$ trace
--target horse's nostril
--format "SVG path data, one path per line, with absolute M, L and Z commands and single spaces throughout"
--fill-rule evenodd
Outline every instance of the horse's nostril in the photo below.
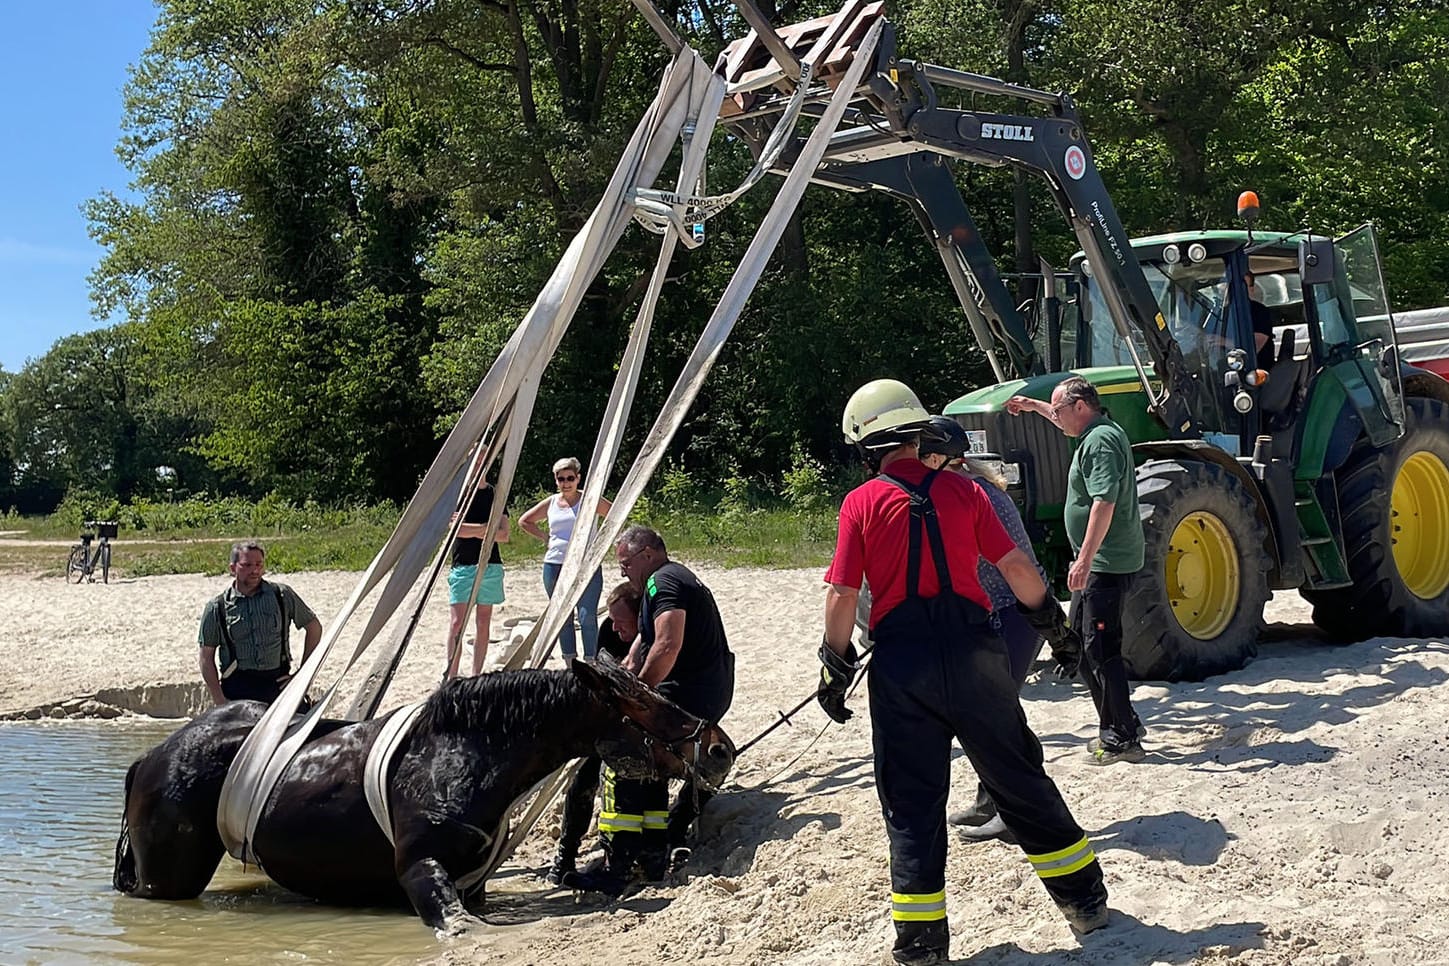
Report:
M 722 743 L 713 743 L 708 748 L 707 753 L 711 758 L 722 759 L 727 759 L 731 756 L 728 747 Z

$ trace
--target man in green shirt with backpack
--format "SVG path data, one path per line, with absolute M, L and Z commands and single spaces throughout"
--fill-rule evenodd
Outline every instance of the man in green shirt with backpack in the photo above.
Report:
M 313 612 L 289 586 L 263 580 L 265 551 L 258 543 L 244 540 L 231 548 L 229 570 L 235 579 L 230 587 L 206 603 L 198 632 L 200 674 L 214 703 L 220 706 L 230 700 L 252 699 L 271 703 L 291 679 L 290 626 L 305 630 L 303 662 L 321 641 L 322 625 Z
M 1145 753 L 1139 741 L 1146 731 L 1132 707 L 1122 653 L 1122 602 L 1131 581 L 1144 564 L 1144 539 L 1137 499 L 1131 444 L 1124 431 L 1104 412 L 1095 386 L 1079 376 L 1070 376 L 1056 386 L 1049 403 L 1022 396 L 1011 397 L 1006 408 L 1013 416 L 1030 410 L 1052 421 L 1067 435 L 1079 439 L 1069 471 L 1063 523 L 1076 555 L 1068 571 L 1068 588 L 1072 593 L 1071 623 L 1083 637 L 1085 679 L 1099 714 L 1099 736 L 1087 744 L 1094 764 L 1141 760 Z

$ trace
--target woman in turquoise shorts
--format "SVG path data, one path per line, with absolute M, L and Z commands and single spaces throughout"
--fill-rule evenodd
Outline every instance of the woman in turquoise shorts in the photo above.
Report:
M 473 675 L 480 673 L 486 659 L 493 607 L 504 602 L 504 573 L 498 545 L 509 540 L 509 521 L 506 513 L 501 519 L 487 563 L 480 576 L 477 570 L 492 508 L 494 489 L 480 476 L 478 486 L 470 501 L 452 548 L 452 565 L 448 575 L 450 614 L 447 678 L 457 675 L 461 653 L 461 637 L 470 598 L 475 605 L 476 636 L 473 658 Z

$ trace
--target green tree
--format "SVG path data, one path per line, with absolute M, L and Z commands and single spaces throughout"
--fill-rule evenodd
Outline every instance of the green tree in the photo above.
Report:
M 78 486 L 115 496 L 123 501 L 158 491 L 157 466 L 181 464 L 184 484 L 194 486 L 199 482 L 181 457 L 187 439 L 176 419 L 150 409 L 143 383 L 132 365 L 136 355 L 131 331 L 124 326 L 61 338 L 45 356 L 30 362 L 8 382 L 4 392 L 5 426 L 11 436 L 13 484 L 18 499 L 30 510 L 47 509 L 68 489 Z

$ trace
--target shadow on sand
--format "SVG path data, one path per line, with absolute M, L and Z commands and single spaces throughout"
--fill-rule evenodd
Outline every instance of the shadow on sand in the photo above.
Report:
M 1133 696 L 1135 709 L 1151 730 L 1144 744 L 1150 753 L 1141 764 L 1168 764 L 1181 767 L 1250 772 L 1281 766 L 1325 762 L 1338 750 L 1309 739 L 1256 740 L 1267 729 L 1287 736 L 1320 725 L 1345 725 L 1356 721 L 1366 710 L 1388 703 L 1411 691 L 1438 688 L 1449 676 L 1444 670 L 1394 658 L 1412 653 L 1449 652 L 1449 645 L 1431 641 L 1384 639 L 1339 647 L 1298 636 L 1301 625 L 1272 625 L 1259 659 L 1246 668 L 1200 682 L 1159 684 L 1166 692 L 1153 697 Z M 1202 747 L 1184 753 L 1153 747 L 1153 735 L 1170 735 L 1173 730 L 1195 731 L 1205 725 L 1222 725 L 1223 733 Z M 1023 694 L 1032 700 L 1065 700 L 1065 682 L 1038 678 Z M 1083 740 L 1076 734 L 1057 732 L 1039 736 L 1047 750 L 1079 755 Z M 1373 679 L 1331 694 L 1320 687 L 1329 676 L 1343 673 L 1362 675 Z M 1313 667 L 1285 660 L 1309 649 L 1322 659 Z M 1085 686 L 1073 681 L 1071 692 L 1085 694 Z
M 1261 934 L 1266 925 L 1253 922 L 1227 923 L 1181 932 L 1159 925 L 1146 923 L 1128 914 L 1113 909 L 1108 927 L 1080 938 L 1081 948 L 1056 950 L 1045 953 L 1030 953 L 1011 943 L 989 947 L 969 957 L 950 960 L 956 966 L 986 966 L 992 964 L 1032 963 L 1036 966 L 1058 964 L 1132 964 L 1161 963 L 1182 964 L 1200 962 L 1206 949 L 1221 953 L 1225 959 L 1235 957 L 1242 952 L 1265 947 Z

